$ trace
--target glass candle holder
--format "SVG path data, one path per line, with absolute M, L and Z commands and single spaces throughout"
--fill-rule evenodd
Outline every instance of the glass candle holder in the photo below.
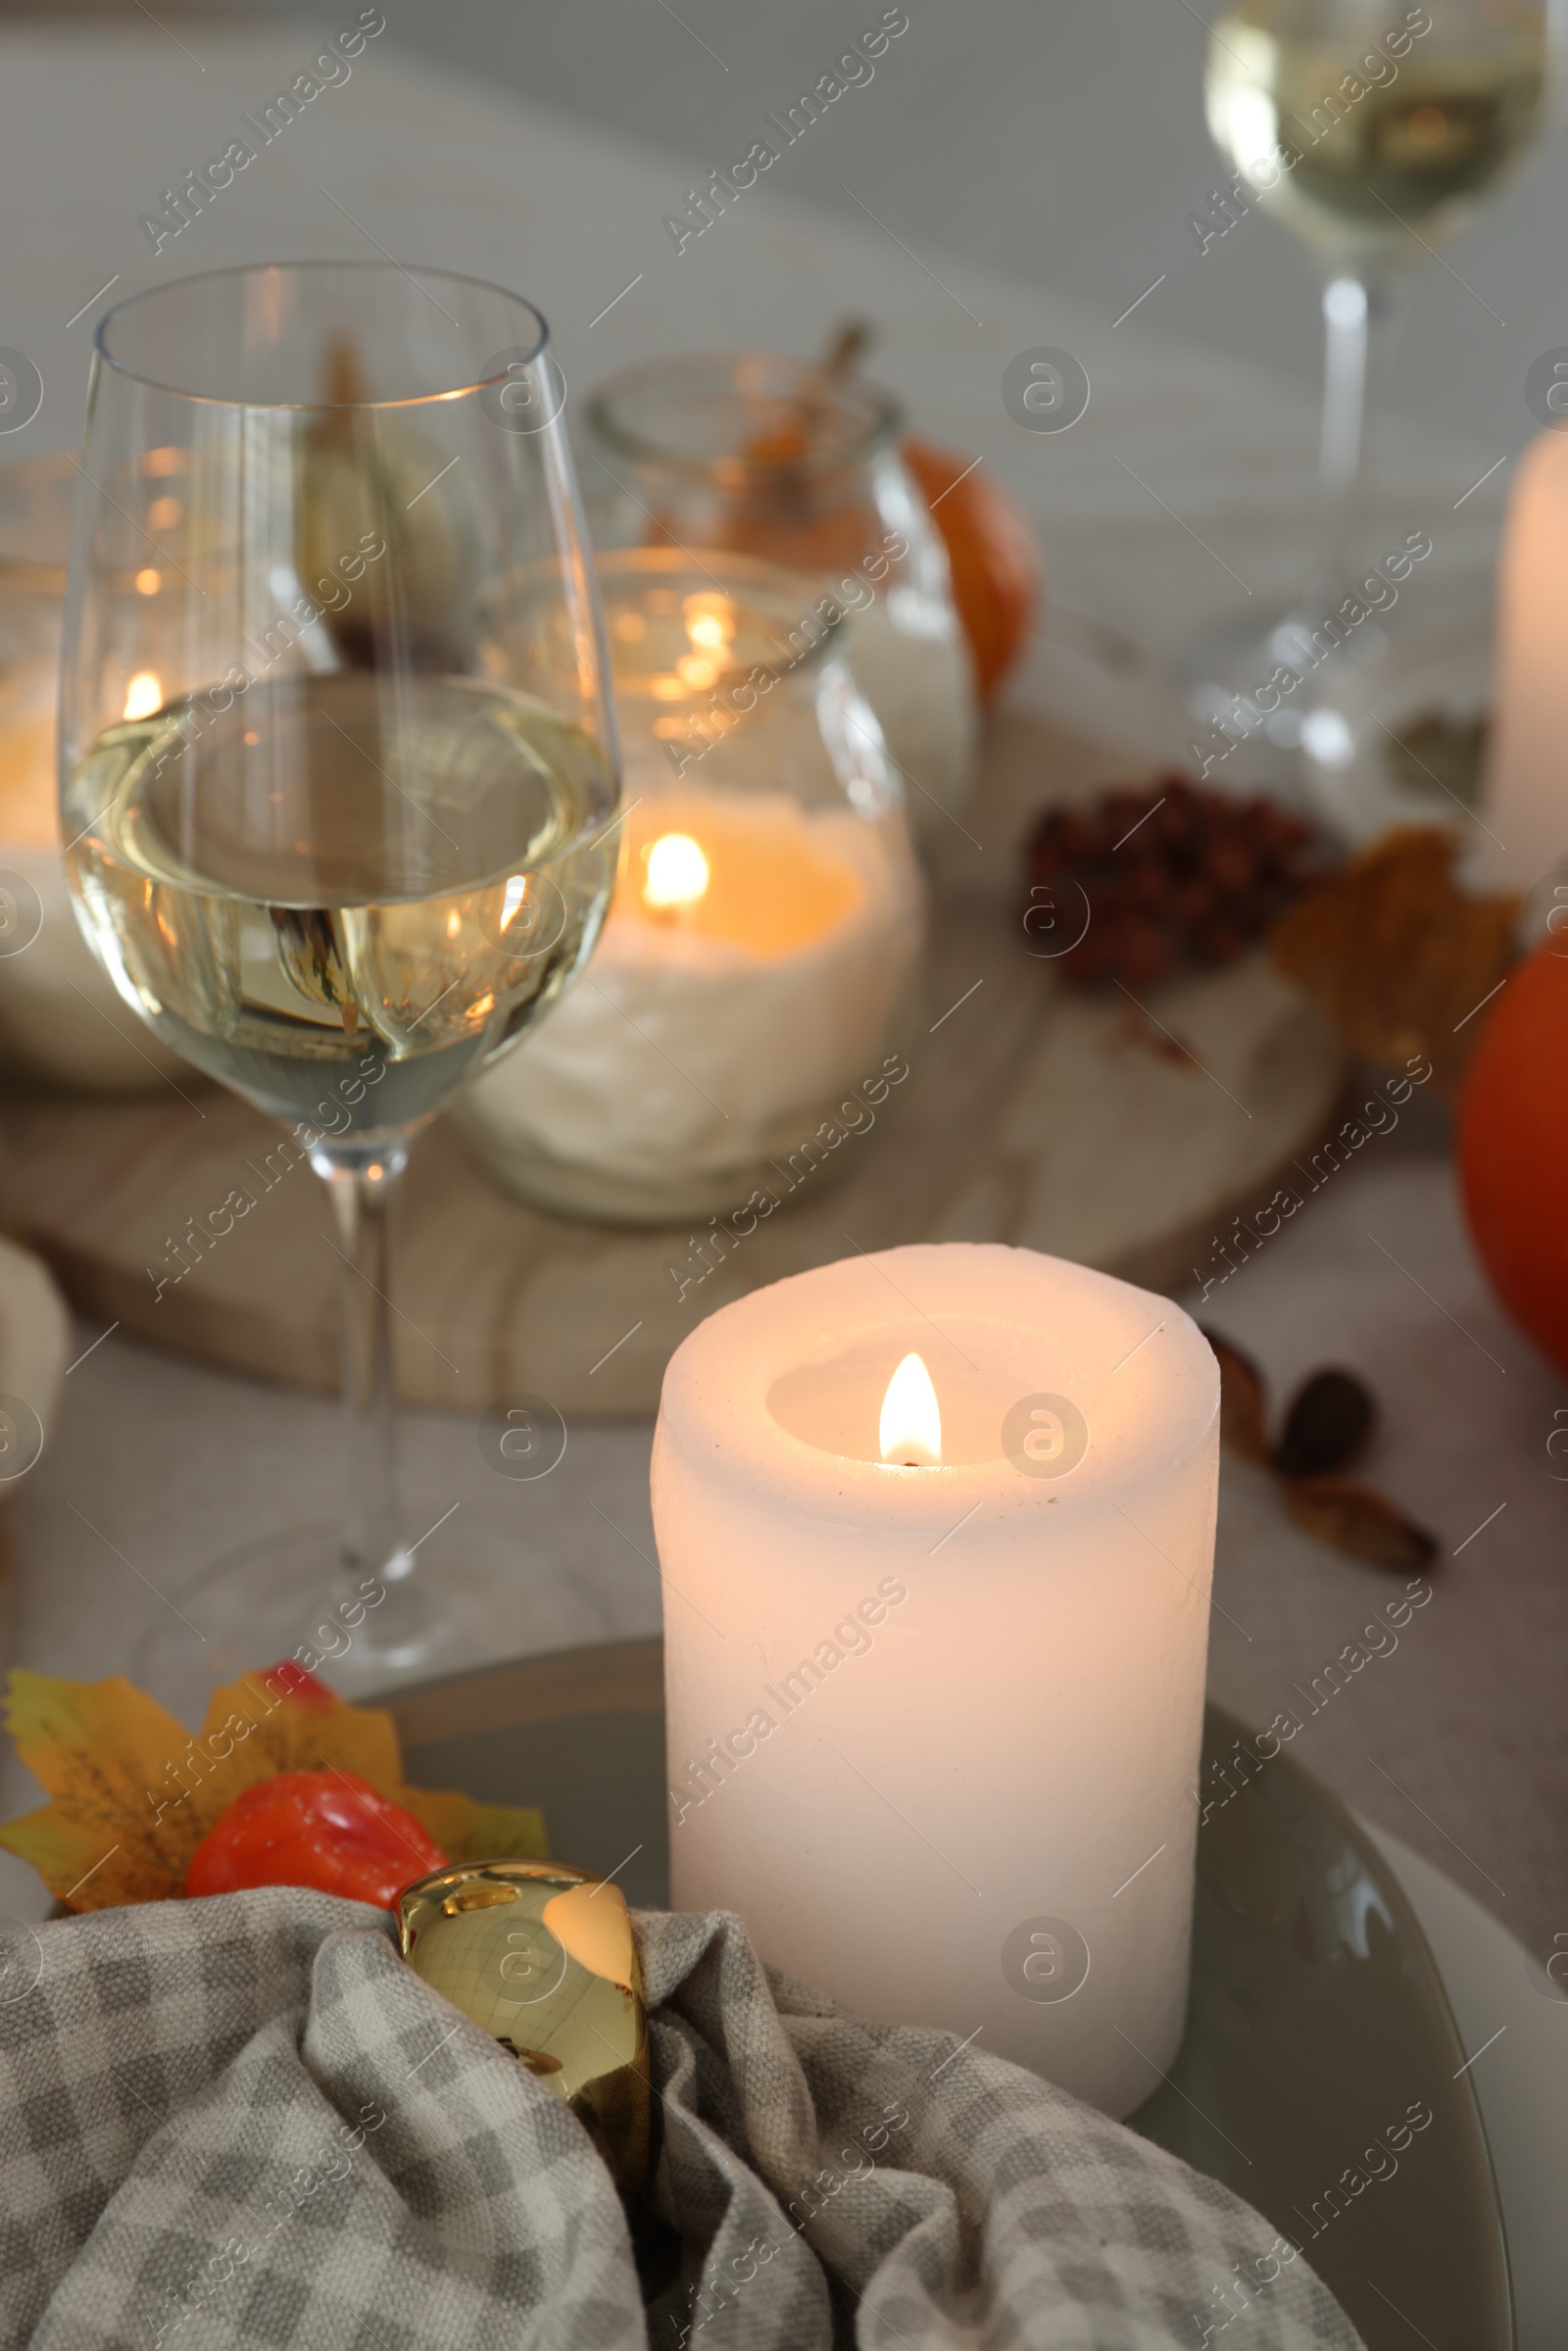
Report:
M 865 1089 L 879 1102 L 906 1068 L 898 1049 L 925 933 L 925 901 L 897 772 L 845 657 L 847 627 L 809 579 L 738 555 L 649 548 L 601 557 L 598 568 L 622 738 L 624 786 L 616 890 L 592 964 L 547 1024 L 468 1085 L 453 1109 L 482 1163 L 502 1187 L 550 1209 L 592 1220 L 652 1224 L 706 1215 L 753 1200 L 759 1214 L 826 1179 L 846 1125 L 866 1124 Z M 520 603 L 511 624 L 525 641 L 541 622 Z
M 774 353 L 694 354 L 645 363 L 608 379 L 587 404 L 588 456 L 582 470 L 592 534 L 598 548 L 649 545 L 726 549 L 814 574 L 846 611 L 851 662 L 905 784 L 915 838 L 939 842 L 969 798 L 975 771 L 978 718 L 971 661 L 956 609 L 946 548 L 899 450 L 904 418 L 892 396 L 864 379 Z
M 0 839 L 30 848 L 50 848 L 57 842 L 55 742 L 58 673 L 74 468 L 69 457 L 59 454 L 0 466 Z
M 76 465 L 67 454 L 52 454 L 0 465 L 0 1068 L 56 1086 L 120 1093 L 147 1090 L 180 1065 L 156 1038 L 141 1033 L 79 931 L 61 856 L 56 747 L 60 655 Z

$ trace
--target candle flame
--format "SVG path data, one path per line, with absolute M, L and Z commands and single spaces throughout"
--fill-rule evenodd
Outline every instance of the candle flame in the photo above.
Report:
M 688 637 L 694 647 L 712 655 L 726 656 L 736 629 L 735 610 L 730 600 L 720 593 L 705 591 L 685 598 L 683 608 Z
M 648 870 L 643 892 L 645 902 L 651 908 L 672 908 L 688 906 L 701 899 L 709 887 L 710 864 L 700 845 L 686 834 L 670 833 L 655 841 L 648 854 Z
M 910 1352 L 900 1362 L 890 1379 L 881 1409 L 879 1435 L 882 1460 L 907 1466 L 938 1465 L 943 1457 L 940 1407 L 928 1370 L 918 1352 Z
M 133 674 L 128 682 L 123 711 L 124 720 L 134 720 L 148 716 L 158 710 L 163 702 L 163 690 L 158 674 L 145 670 Z

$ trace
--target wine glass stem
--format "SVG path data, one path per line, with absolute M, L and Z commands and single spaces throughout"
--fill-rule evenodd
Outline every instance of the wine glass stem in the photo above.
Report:
M 415 1560 L 403 1545 L 396 1479 L 395 1396 L 391 1348 L 389 1282 L 389 1219 L 394 1194 L 407 1158 L 407 1143 L 400 1140 L 373 1153 L 361 1147 L 343 1153 L 318 1147 L 312 1161 L 326 1183 L 338 1230 L 341 1278 L 342 1385 L 345 1445 L 345 1491 L 342 1543 L 344 1568 L 353 1576 L 397 1581 L 412 1574 Z
M 1328 587 L 1338 594 L 1355 573 L 1362 530 L 1367 416 L 1385 375 L 1400 306 L 1397 287 L 1387 279 L 1340 272 L 1324 284 L 1322 304 L 1325 326 L 1325 367 L 1319 469 L 1324 530 L 1323 562 Z

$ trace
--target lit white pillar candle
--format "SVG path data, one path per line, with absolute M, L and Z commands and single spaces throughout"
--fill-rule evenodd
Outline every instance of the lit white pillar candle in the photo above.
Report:
M 722 1307 L 685 1340 L 666 1371 L 652 1464 L 654 1519 L 663 1579 L 673 1899 L 678 1908 L 738 1910 L 764 1958 L 875 2018 L 943 2026 L 1029 2066 L 1117 2116 L 1147 2097 L 1180 2045 L 1187 1999 L 1199 1763 L 1217 1478 L 1218 1377 L 1210 1347 L 1171 1302 L 1075 1264 L 992 1244 L 909 1247 L 819 1267 Z

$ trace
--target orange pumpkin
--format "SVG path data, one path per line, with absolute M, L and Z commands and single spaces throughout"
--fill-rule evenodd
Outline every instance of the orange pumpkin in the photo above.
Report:
M 1494 1290 L 1504 1309 L 1558 1369 L 1568 1374 L 1568 1226 L 1562 1210 L 1568 1192 L 1568 954 L 1547 945 L 1516 967 L 1496 1001 L 1470 1064 L 1459 1102 L 1457 1140 L 1460 1185 L 1470 1233 Z
M 988 701 L 1022 653 L 1035 624 L 1043 589 L 1041 565 L 1032 529 L 1022 510 L 990 477 L 982 465 L 966 471 L 971 460 L 912 436 L 904 442 L 901 453 L 932 512 L 932 516 L 947 546 L 957 612 L 971 649 L 979 695 Z

